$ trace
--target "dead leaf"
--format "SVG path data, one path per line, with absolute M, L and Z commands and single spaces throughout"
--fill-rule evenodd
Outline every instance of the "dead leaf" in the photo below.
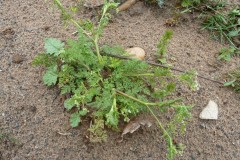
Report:
M 122 137 L 126 134 L 128 133 L 132 133 L 139 129 L 141 126 L 145 126 L 150 127 L 152 126 L 152 122 L 150 120 L 146 119 L 141 119 L 139 118 L 127 124 L 122 133 L 121 137 Z

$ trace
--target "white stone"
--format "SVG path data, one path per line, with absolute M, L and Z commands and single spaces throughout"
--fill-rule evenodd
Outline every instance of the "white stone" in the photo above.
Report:
M 205 119 L 216 120 L 218 119 L 218 106 L 214 101 L 210 100 L 208 104 L 202 111 L 200 114 L 199 118 L 201 119 Z

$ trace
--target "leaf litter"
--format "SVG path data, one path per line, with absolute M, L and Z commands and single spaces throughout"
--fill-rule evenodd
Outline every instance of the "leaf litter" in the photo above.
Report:
M 151 127 L 152 125 L 152 120 L 148 118 L 146 118 L 140 117 L 128 123 L 123 130 L 122 135 L 121 133 L 121 137 L 122 139 L 118 142 L 122 142 L 123 140 L 123 136 L 129 133 L 131 133 L 131 134 L 138 130 L 139 128 L 144 126 Z

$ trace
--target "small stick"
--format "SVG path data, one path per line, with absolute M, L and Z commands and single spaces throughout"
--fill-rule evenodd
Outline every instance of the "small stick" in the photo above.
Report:
M 131 60 L 131 58 L 117 55 L 111 54 L 109 54 L 105 53 L 105 55 L 112 57 L 113 57 L 126 60 Z M 219 81 L 208 78 L 200 75 L 195 75 L 198 77 L 206 80 L 211 81 L 215 83 L 217 83 L 223 85 L 224 83 Z M 147 61 L 143 61 L 145 62 L 149 64 L 149 65 L 162 67 L 165 68 L 169 68 L 169 67 L 156 63 Z M 175 68 L 170 68 L 170 69 L 178 72 L 185 73 L 186 71 Z
M 59 131 L 57 132 L 59 135 L 68 136 L 72 135 L 72 133 L 63 133 Z

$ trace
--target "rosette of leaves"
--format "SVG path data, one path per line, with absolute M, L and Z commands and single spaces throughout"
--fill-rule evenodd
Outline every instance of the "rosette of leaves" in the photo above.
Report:
M 91 141 L 96 142 L 106 141 L 107 135 L 105 128 L 107 127 L 115 130 L 119 130 L 119 123 L 121 120 L 127 122 L 132 118 L 143 112 L 149 112 L 153 115 L 162 131 L 168 143 L 169 155 L 169 159 L 172 159 L 179 151 L 173 142 L 173 138 L 179 129 L 184 132 L 186 127 L 186 119 L 190 117 L 189 109 L 192 107 L 183 104 L 180 98 L 174 99 L 168 97 L 174 95 L 176 83 L 183 81 L 193 84 L 193 74 L 188 74 L 176 75 L 172 73 L 170 68 L 165 68 L 152 66 L 143 61 L 132 59 L 121 59 L 114 56 L 108 56 L 112 54 L 119 56 L 125 56 L 127 55 L 121 47 L 112 47 L 107 45 L 99 46 L 98 41 L 102 34 L 104 28 L 107 24 L 111 15 L 107 12 L 111 8 L 116 8 L 118 5 L 112 2 L 105 1 L 102 11 L 102 15 L 96 27 L 90 20 L 80 24 L 69 16 L 68 20 L 77 26 L 79 36 L 77 40 L 69 39 L 65 44 L 59 40 L 54 38 L 45 39 L 45 52 L 39 55 L 34 59 L 33 64 L 37 66 L 40 65 L 45 67 L 46 71 L 43 77 L 43 82 L 48 86 L 57 86 L 61 91 L 61 95 L 68 95 L 64 102 L 64 106 L 68 111 L 72 111 L 70 122 L 72 127 L 76 127 L 82 123 L 82 119 L 87 116 L 92 117 L 92 122 L 89 129 Z M 173 120 L 167 124 L 163 125 L 157 116 L 157 112 L 165 112 L 171 107 L 175 113 Z M 61 10 L 63 14 L 69 15 L 58 0 L 53 0 Z

